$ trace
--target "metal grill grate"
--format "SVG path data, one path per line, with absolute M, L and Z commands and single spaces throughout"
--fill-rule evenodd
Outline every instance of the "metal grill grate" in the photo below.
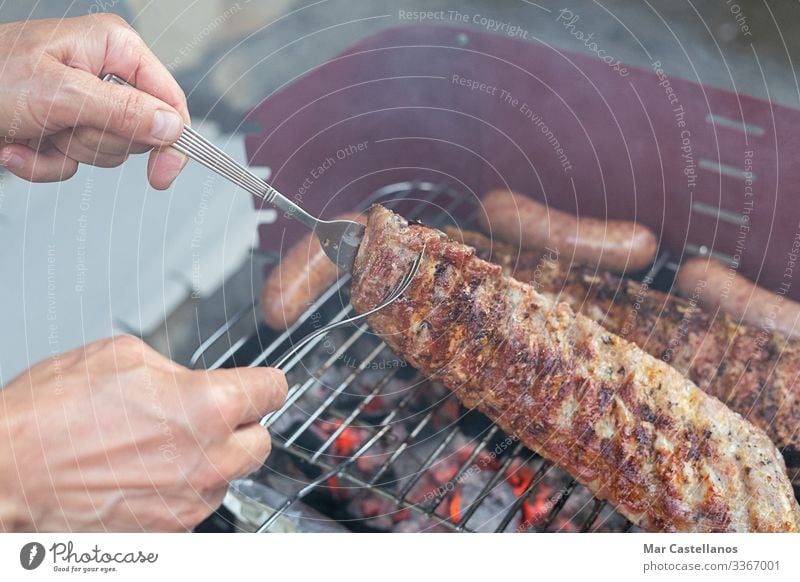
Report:
M 589 492 L 557 467 L 535 455 L 484 419 L 478 429 L 464 431 L 466 411 L 460 410 L 453 394 L 422 379 L 416 372 L 401 365 L 379 366 L 395 357 L 383 341 L 361 324 L 331 338 L 319 338 L 288 362 L 285 368 L 290 388 L 286 404 L 269 418 L 275 451 L 284 453 L 306 468 L 305 474 L 293 477 L 294 486 L 261 530 L 266 531 L 295 503 L 322 491 L 335 496 L 337 491 L 358 492 L 379 498 L 396 516 L 412 512 L 431 528 L 458 531 L 629 531 L 634 527 L 604 502 L 591 498 Z M 254 304 L 237 314 L 198 348 L 192 359 L 193 366 L 263 366 L 276 359 L 295 340 L 327 322 L 344 319 L 353 313 L 346 296 L 350 275 L 345 275 L 305 312 L 298 323 L 280 335 L 243 329 L 250 317 L 257 318 Z M 425 183 L 402 183 L 383 188 L 365 201 L 364 208 L 376 200 L 408 217 L 440 228 L 449 222 L 468 229 L 475 221 L 478 207 L 474 198 L 446 187 Z M 438 488 L 421 497 L 419 487 L 445 462 L 450 471 Z M 537 508 L 544 513 L 528 526 L 523 519 L 525 505 L 542 498 L 547 502 Z M 515 485 L 514 494 L 493 502 L 492 510 L 481 509 L 501 486 L 507 489 L 512 481 Z M 654 279 L 659 272 L 675 268 L 666 256 L 661 256 L 648 275 Z M 453 508 L 454 495 L 467 480 L 473 482 L 473 491 Z M 343 452 L 338 443 L 351 432 L 351 448 Z M 501 456 L 491 457 L 499 441 L 508 445 Z M 273 471 L 268 466 L 255 478 L 269 480 Z M 389 400 L 391 405 L 375 412 L 376 401 Z M 488 457 L 491 461 L 491 471 L 480 468 Z M 463 454 L 453 463 L 454 447 Z M 368 389 L 356 389 L 357 384 L 368 384 Z

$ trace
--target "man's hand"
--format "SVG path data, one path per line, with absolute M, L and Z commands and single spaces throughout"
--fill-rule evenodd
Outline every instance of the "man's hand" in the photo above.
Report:
M 185 96 L 173 77 L 126 22 L 118 16 L 103 14 L 70 19 L 29 21 L 0 26 L 0 164 L 19 177 L 36 182 L 65 180 L 75 174 L 80 163 L 112 168 L 125 161 L 129 154 L 142 153 L 155 148 L 149 159 L 148 175 L 153 188 L 166 189 L 185 165 L 186 157 L 166 147 L 176 141 L 189 117 Z M 98 76 L 112 72 L 136 86 L 138 90 L 102 81 Z
M 271 448 L 268 432 L 257 422 L 263 415 L 280 407 L 285 400 L 287 385 L 280 371 L 264 368 L 190 371 L 159 355 L 138 339 L 125 336 L 101 341 L 50 359 L 31 368 L 0 391 L 0 531 L 181 531 L 194 527 L 220 505 L 229 481 L 247 474 L 262 465 Z

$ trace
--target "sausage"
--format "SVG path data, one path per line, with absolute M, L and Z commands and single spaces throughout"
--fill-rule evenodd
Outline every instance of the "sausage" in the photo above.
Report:
M 800 304 L 787 298 L 783 294 L 774 293 L 754 283 L 720 261 L 706 257 L 696 257 L 683 262 L 677 274 L 676 287 L 678 294 L 696 301 L 705 309 L 712 312 L 717 309 L 729 315 L 737 321 L 751 326 L 771 331 L 776 331 L 788 337 L 800 338 Z
M 266 325 L 275 330 L 284 330 L 296 322 L 302 314 L 339 276 L 339 270 L 335 263 L 328 258 L 314 233 L 309 233 L 291 247 L 285 254 L 280 263 L 273 268 L 267 278 L 262 292 L 261 301 L 262 310 Z M 353 220 L 364 223 L 364 219 L 356 213 L 343 213 L 334 219 Z
M 480 215 L 483 227 L 489 234 L 493 233 L 505 241 L 527 249 L 539 250 L 544 249 L 554 250 L 566 261 L 609 270 L 618 273 L 641 270 L 652 263 L 656 255 L 658 245 L 656 237 L 652 231 L 640 223 L 625 221 L 573 216 L 564 212 L 550 208 L 523 195 L 505 190 L 496 190 L 488 193 L 483 199 L 485 214 Z

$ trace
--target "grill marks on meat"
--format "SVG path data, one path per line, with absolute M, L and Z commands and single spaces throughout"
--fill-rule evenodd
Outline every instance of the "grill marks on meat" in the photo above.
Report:
M 371 327 L 421 372 L 444 383 L 466 406 L 479 409 L 526 446 L 559 464 L 598 497 L 608 499 L 621 513 L 645 529 L 657 531 L 797 531 L 800 515 L 779 454 L 766 435 L 668 366 L 561 303 L 555 303 L 526 284 L 503 275 L 502 268 L 477 258 L 470 247 L 449 240 L 442 232 L 413 224 L 377 205 L 370 210 L 367 231 L 355 264 L 351 301 L 360 313 L 379 303 L 426 242 L 427 248 L 420 272 L 402 298 L 369 319 Z
M 611 331 L 636 344 L 652 355 L 665 360 L 693 381 L 706 392 L 715 396 L 756 425 L 765 430 L 784 455 L 793 480 L 800 481 L 800 390 L 795 389 L 800 379 L 800 341 L 785 338 L 782 334 L 739 325 L 727 315 L 707 313 L 684 299 L 645 287 L 638 282 L 582 267 L 570 267 L 547 258 L 547 253 L 518 252 L 510 245 L 493 241 L 479 233 L 452 229 L 448 234 L 475 248 L 477 255 L 500 265 L 504 273 L 523 281 L 532 282 L 539 291 L 569 304 L 574 310 L 590 317 Z

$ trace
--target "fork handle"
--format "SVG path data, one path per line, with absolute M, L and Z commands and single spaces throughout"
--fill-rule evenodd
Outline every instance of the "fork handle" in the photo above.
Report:
M 287 198 L 266 182 L 262 180 L 241 164 L 189 126 L 185 125 L 180 137 L 171 147 L 256 196 L 284 211 L 287 217 L 297 219 L 313 231 L 319 221 L 299 206 Z M 101 80 L 132 88 L 136 87 L 114 74 L 106 74 Z

